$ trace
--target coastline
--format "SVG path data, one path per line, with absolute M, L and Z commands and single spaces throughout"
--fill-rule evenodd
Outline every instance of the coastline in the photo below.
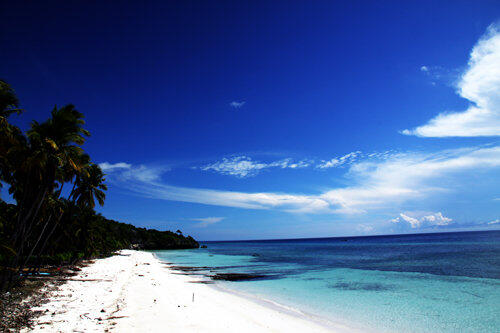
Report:
M 49 301 L 35 309 L 43 314 L 36 318 L 34 328 L 25 332 L 35 331 L 54 332 L 72 331 L 101 332 L 105 331 L 126 332 L 140 331 L 159 332 L 170 330 L 176 332 L 232 332 L 236 329 L 245 332 L 289 332 L 293 331 L 312 332 L 351 332 L 355 330 L 339 324 L 323 322 L 312 317 L 266 300 L 254 299 L 211 285 L 199 283 L 200 277 L 176 273 L 152 253 L 142 251 L 124 250 L 115 256 L 97 260 L 92 264 L 82 269 L 79 274 L 50 294 Z

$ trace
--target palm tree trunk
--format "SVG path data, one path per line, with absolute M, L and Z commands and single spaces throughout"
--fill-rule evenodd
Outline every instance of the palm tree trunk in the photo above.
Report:
M 43 254 L 44 249 L 45 251 L 45 247 L 47 243 L 47 242 L 50 238 L 58 225 L 62 217 L 64 212 L 62 211 L 53 227 L 52 228 L 48 235 L 45 239 L 43 244 L 42 245 L 39 251 L 39 255 Z
M 45 230 L 47 227 L 52 217 L 52 215 L 50 215 L 48 219 L 46 221 L 41 232 L 40 233 L 37 240 L 31 249 L 29 254 L 28 255 L 25 259 L 24 264 L 23 262 L 22 267 L 25 267 L 27 264 L 37 246 L 45 232 Z

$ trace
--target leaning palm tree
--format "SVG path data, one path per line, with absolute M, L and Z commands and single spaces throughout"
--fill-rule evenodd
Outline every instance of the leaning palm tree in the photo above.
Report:
M 24 268 L 20 261 L 23 257 L 26 264 L 35 248 L 51 228 L 47 228 L 48 224 L 57 224 L 62 212 L 49 213 L 45 216 L 40 217 L 40 213 L 48 210 L 47 207 L 50 200 L 57 200 L 61 193 L 63 184 L 80 172 L 81 167 L 78 163 L 79 156 L 83 155 L 83 151 L 80 147 L 85 141 L 85 137 L 90 135 L 83 127 L 83 116 L 72 104 L 61 108 L 54 108 L 49 119 L 43 123 L 33 122 L 28 132 L 26 145 L 9 150 L 10 159 L 16 161 L 15 169 L 13 167 L 9 191 L 17 202 L 19 208 L 16 224 L 11 243 L 16 251 L 16 258 L 13 263 L 14 267 Z M 29 243 L 32 233 L 36 233 L 34 245 Z
M 105 175 L 100 167 L 96 164 L 90 163 L 77 177 L 75 181 L 75 187 L 72 192 L 71 197 L 75 203 L 79 206 L 82 211 L 87 210 L 93 210 L 97 201 L 100 206 L 104 205 L 105 193 L 107 187 L 104 182 L 105 180 Z M 89 256 L 92 252 L 93 240 L 90 230 L 90 222 L 87 217 L 82 220 L 83 228 L 83 235 L 82 239 L 85 251 Z

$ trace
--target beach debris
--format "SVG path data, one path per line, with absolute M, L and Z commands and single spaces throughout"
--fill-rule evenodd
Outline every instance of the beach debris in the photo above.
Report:
M 192 302 L 194 302 L 195 296 L 194 297 L 194 293 L 193 291 L 192 298 Z
M 32 328 L 35 323 L 34 319 L 39 315 L 43 314 L 44 311 L 33 309 L 46 302 L 51 292 L 57 288 L 62 283 L 58 282 L 49 282 L 38 280 L 25 280 L 18 286 L 8 292 L 0 293 L 0 332 L 18 332 L 25 328 Z
M 82 319 L 84 319 L 84 317 L 88 319 L 92 319 L 87 315 L 90 313 L 83 313 L 85 314 L 81 314 L 78 316 Z

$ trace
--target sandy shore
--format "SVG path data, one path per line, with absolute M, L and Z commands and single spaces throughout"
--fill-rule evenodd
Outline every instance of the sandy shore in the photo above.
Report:
M 218 290 L 212 286 L 191 282 L 197 280 L 191 276 L 175 274 L 149 252 L 123 250 L 120 255 L 98 260 L 84 269 L 72 280 L 61 286 L 51 297 L 51 301 L 39 309 L 46 313 L 36 320 L 35 331 L 52 332 L 215 332 L 345 332 L 353 330 L 340 326 L 325 325 L 309 320 L 303 316 L 264 305 L 249 299 Z M 80 279 L 86 281 L 74 281 Z

